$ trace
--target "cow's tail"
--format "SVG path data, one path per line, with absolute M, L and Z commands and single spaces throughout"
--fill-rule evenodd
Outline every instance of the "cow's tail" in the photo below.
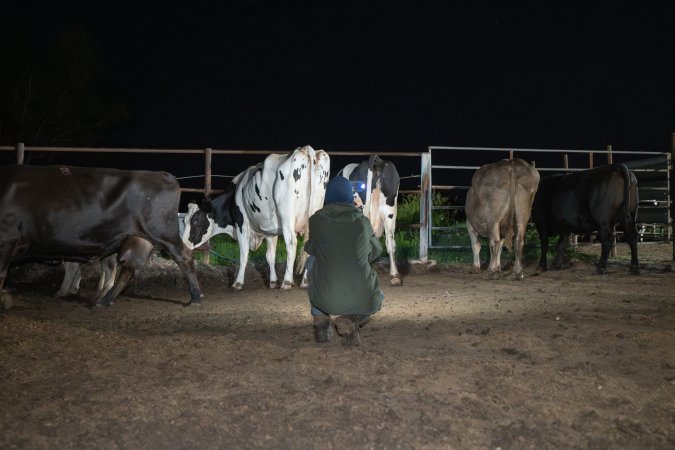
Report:
M 507 216 L 504 227 L 499 231 L 504 241 L 504 246 L 509 250 L 513 248 L 514 230 L 517 223 L 517 218 L 516 214 L 517 210 L 516 200 L 517 178 L 518 174 L 516 172 L 518 167 L 514 167 L 511 163 L 510 172 L 510 182 L 509 209 L 507 213 Z
M 621 208 L 624 224 L 628 224 L 634 219 L 631 215 L 631 203 L 630 199 L 632 183 L 631 174 L 628 168 L 625 164 L 620 164 L 620 166 L 624 180 L 623 202 Z

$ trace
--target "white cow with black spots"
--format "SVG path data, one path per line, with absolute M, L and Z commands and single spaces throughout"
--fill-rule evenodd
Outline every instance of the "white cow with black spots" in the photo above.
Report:
M 262 162 L 237 175 L 221 194 L 199 206 L 192 202 L 188 207 L 182 239 L 186 246 L 191 249 L 198 247 L 217 234 L 226 233 L 237 241 L 240 249 L 240 265 L 233 288 L 242 289 L 249 250 L 256 250 L 265 239 L 267 245 L 266 257 L 270 270 L 270 288 L 278 287 L 275 260 L 278 235 L 283 235 L 287 253 L 285 274 L 280 289 L 290 289 L 293 284 L 293 271 L 297 250 L 297 233 L 308 235 L 308 219 L 316 211 L 322 207 L 330 171 L 330 158 L 324 150 L 315 150 L 310 146 L 304 146 L 285 155 L 271 154 Z M 298 269 L 303 270 L 306 257 L 303 250 L 298 259 Z M 306 271 L 300 287 L 307 287 Z
M 376 155 L 372 155 L 367 159 L 358 164 L 354 163 L 345 166 L 340 173 L 343 177 L 353 182 L 363 182 L 362 188 L 357 190 L 360 200 L 363 204 L 364 215 L 369 218 L 375 234 L 378 238 L 385 234 L 387 251 L 390 259 L 390 282 L 392 286 L 401 286 L 401 281 L 395 260 L 395 232 L 397 212 L 397 202 L 400 180 L 397 170 L 392 162 L 383 160 Z

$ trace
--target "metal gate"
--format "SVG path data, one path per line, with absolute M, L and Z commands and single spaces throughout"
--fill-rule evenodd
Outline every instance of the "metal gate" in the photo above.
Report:
M 429 146 L 428 157 L 422 156 L 422 194 L 420 212 L 422 229 L 420 235 L 420 260 L 427 260 L 429 249 L 470 249 L 469 243 L 458 245 L 449 245 L 442 242 L 445 233 L 463 229 L 462 225 L 442 226 L 433 223 L 434 210 L 463 210 L 465 197 L 471 183 L 471 176 L 480 166 L 507 158 L 519 157 L 533 164 L 543 176 L 583 170 L 610 163 L 623 163 L 633 170 L 638 180 L 640 202 L 638 210 L 638 228 L 642 239 L 649 237 L 669 242 L 673 239 L 672 222 L 670 214 L 671 200 L 670 181 L 671 154 L 666 152 L 615 151 L 609 146 L 604 150 L 577 150 L 465 147 Z M 455 200 L 454 204 L 441 206 L 432 204 L 434 195 L 439 190 Z

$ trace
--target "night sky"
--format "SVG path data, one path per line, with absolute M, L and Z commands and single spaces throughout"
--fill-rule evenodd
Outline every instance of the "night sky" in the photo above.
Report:
M 510 2 L 464 2 L 456 7 L 450 2 L 275 2 L 249 0 L 200 7 L 198 2 L 181 2 L 179 7 L 153 2 L 153 6 L 115 2 L 85 2 L 67 7 L 56 1 L 42 6 L 33 2 L 4 7 L 1 22 L 8 33 L 18 26 L 47 41 L 63 26 L 82 25 L 93 37 L 105 66 L 106 94 L 125 102 L 132 118 L 100 145 L 165 148 L 212 148 L 289 150 L 304 144 L 329 150 L 422 151 L 429 145 L 482 146 L 534 148 L 601 149 L 611 143 L 615 150 L 669 151 L 675 124 L 675 5 L 636 10 L 613 3 L 608 9 L 595 6 L 571 7 L 569 2 L 538 2 L 536 7 L 516 7 Z

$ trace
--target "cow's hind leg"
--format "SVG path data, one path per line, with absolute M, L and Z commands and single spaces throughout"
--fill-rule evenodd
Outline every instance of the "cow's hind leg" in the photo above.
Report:
M 279 284 L 277 276 L 275 264 L 276 264 L 276 253 L 278 238 L 278 236 L 274 236 L 270 237 L 266 237 L 266 258 L 269 268 L 269 285 L 270 289 L 279 288 Z
M 472 269 L 471 269 L 473 273 L 480 273 L 481 266 L 480 265 L 480 251 L 481 247 L 480 238 L 478 232 L 474 229 L 469 220 L 466 220 L 466 224 L 468 233 L 470 238 L 473 257 Z
M 56 297 L 63 297 L 71 294 L 75 294 L 79 291 L 81 279 L 81 264 L 74 262 L 63 262 L 64 270 L 64 276 L 60 287 L 55 294 Z
M 240 258 L 239 259 L 239 265 L 236 277 L 232 287 L 237 290 L 242 290 L 244 284 L 246 267 L 248 263 L 249 251 L 251 247 L 251 231 L 248 226 L 244 224 L 240 233 L 237 234 L 237 241 L 239 245 Z M 254 237 L 253 248 L 257 249 L 260 242 L 258 237 Z
M 387 211 L 387 214 L 382 219 L 384 223 L 385 235 L 387 251 L 389 255 L 390 263 L 390 284 L 393 286 L 401 286 L 401 280 L 397 269 L 395 257 L 396 244 L 395 237 L 396 210 L 392 208 L 393 210 Z
M 293 284 L 293 270 L 297 249 L 297 236 L 293 228 L 285 226 L 283 228 L 283 236 L 285 241 L 287 254 L 286 263 L 286 267 L 283 281 L 281 287 L 282 290 L 288 290 L 292 288 Z
M 563 252 L 567 242 L 570 233 L 560 233 L 558 241 L 556 245 L 556 252 L 554 260 L 554 264 L 555 268 L 559 270 L 563 269 Z
M 499 223 L 495 223 L 492 228 L 490 234 L 490 250 L 491 258 L 490 256 L 489 276 L 493 278 L 499 278 L 501 275 L 501 261 L 500 263 L 501 252 L 503 245 L 503 241 L 500 236 L 500 227 Z
M 98 283 L 97 288 L 97 292 L 100 292 L 102 296 L 109 291 L 112 287 L 116 278 L 117 268 L 117 255 L 113 254 L 101 260 L 101 272 Z
M 16 243 L 15 239 L 11 241 L 6 241 L 0 242 L 0 305 L 2 309 L 9 310 L 13 305 L 13 299 L 9 292 L 5 291 L 4 288 L 5 281 L 7 277 L 9 268 L 9 263 Z M 1 227 L 0 231 L 3 231 Z
M 517 226 L 515 240 L 514 245 L 515 261 L 512 276 L 513 280 L 520 280 L 524 279 L 522 263 L 524 243 L 524 239 L 527 223 L 521 223 L 519 222 Z
M 639 272 L 638 251 L 637 245 L 638 241 L 638 231 L 636 226 L 634 220 L 624 222 L 624 234 L 626 241 L 630 248 L 631 256 L 630 272 L 638 276 Z
M 199 306 L 203 296 L 197 279 L 194 261 L 192 253 L 183 243 L 179 238 L 175 241 L 164 241 L 159 243 L 160 247 L 171 257 L 186 277 L 191 298 L 191 304 Z
M 601 242 L 601 254 L 600 259 L 598 263 L 597 272 L 603 275 L 606 271 L 607 262 L 611 248 L 613 244 L 613 233 L 608 225 L 603 225 L 599 227 L 598 236 Z
M 306 289 L 309 287 L 308 274 L 308 270 L 306 267 L 305 270 L 304 269 L 303 274 L 300 286 L 302 289 Z
M 112 305 L 121 292 L 125 289 L 128 283 L 136 274 L 140 270 L 145 266 L 154 247 L 149 241 L 141 238 L 134 237 L 125 239 L 119 249 L 117 258 L 118 262 L 119 274 L 112 288 L 99 300 L 98 299 L 103 293 L 97 295 L 97 304 Z

